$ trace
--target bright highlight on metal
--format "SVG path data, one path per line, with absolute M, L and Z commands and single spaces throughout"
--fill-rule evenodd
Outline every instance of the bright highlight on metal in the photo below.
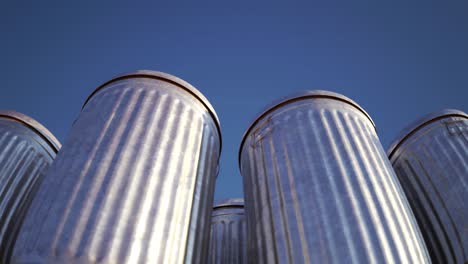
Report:
M 401 183 L 416 217 L 434 263 L 466 263 L 468 259 L 468 141 L 468 114 L 458 110 L 445 110 L 427 115 L 412 124 L 404 130 L 387 152 Z
M 16 237 L 24 217 L 37 190 L 45 174 L 61 146 L 57 139 L 44 127 L 32 118 L 14 111 L 0 111 L 0 263 L 8 263 L 12 248 L 15 242 Z
M 46 176 L 34 200 L 19 234 L 12 258 L 15 263 L 206 263 L 206 259 L 215 179 L 217 173 L 221 144 L 219 122 L 210 104 L 197 90 L 187 83 L 171 75 L 149 71 L 140 71 L 117 77 L 97 88 L 87 100 L 52 168 Z
M 248 258 L 254 263 L 430 263 L 429 258 L 420 232 L 402 189 L 376 134 L 374 125 L 368 114 L 354 102 L 339 94 L 323 91 L 307 91 L 283 100 L 263 112 L 247 130 L 242 141 L 239 155 L 240 167 L 244 182 L 245 204 L 248 235 Z

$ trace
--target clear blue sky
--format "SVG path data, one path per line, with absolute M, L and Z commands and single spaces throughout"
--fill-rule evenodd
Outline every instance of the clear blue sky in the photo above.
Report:
M 119 73 L 142 69 L 158 70 L 178 76 L 195 86 L 210 100 L 221 120 L 223 139 L 223 149 L 215 199 L 242 196 L 242 186 L 237 161 L 238 148 L 245 129 L 260 110 L 274 100 L 300 90 L 321 89 L 339 92 L 353 99 L 367 110 L 376 123 L 379 134 L 385 149 L 402 128 L 412 121 L 424 114 L 446 108 L 468 109 L 468 1 L 418 1 L 367 1 L 347 1 L 343 4 L 332 3 L 324 4 L 286 1 L 282 3 L 260 2 L 219 1 L 172 5 L 160 3 L 129 2 L 123 5 L 116 1 L 83 3 L 83 1 L 1 1 L 0 6 L 0 71 L 1 85 L 0 108 L 17 110 L 33 117 L 46 126 L 62 143 L 65 138 L 85 99 L 95 87 Z

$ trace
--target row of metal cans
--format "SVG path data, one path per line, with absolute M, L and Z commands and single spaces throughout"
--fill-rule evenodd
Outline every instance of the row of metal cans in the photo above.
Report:
M 208 100 L 190 84 L 169 74 L 151 71 L 139 71 L 117 76 L 100 86 L 89 96 L 62 147 L 49 131 L 30 118 L 10 111 L 0 113 L 0 257 L 2 263 L 326 263 L 431 263 L 462 263 L 468 260 L 467 207 L 464 202 L 468 196 L 468 116 L 461 111 L 447 110 L 427 116 L 406 129 L 385 154 L 371 118 L 357 103 L 342 95 L 326 91 L 307 91 L 282 99 L 268 107 L 249 126 L 242 140 L 239 153 L 239 166 L 243 181 L 245 200 L 229 200 L 212 207 L 221 149 L 221 131 L 218 117 Z

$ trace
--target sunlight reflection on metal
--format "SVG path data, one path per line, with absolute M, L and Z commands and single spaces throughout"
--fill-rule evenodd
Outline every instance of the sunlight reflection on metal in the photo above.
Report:
M 389 157 L 416 216 L 422 233 L 424 237 L 430 254 L 434 263 L 466 263 L 468 259 L 468 206 L 467 202 L 468 196 L 468 115 L 462 111 L 454 110 L 444 110 L 423 117 L 405 128 L 388 150 Z
M 0 111 L 0 227 L 0 263 L 7 263 L 18 232 L 21 224 L 29 206 L 47 170 L 57 154 L 61 146 L 57 139 L 44 127 L 36 121 L 29 117 L 14 111 Z
M 245 134 L 241 144 L 239 155 L 240 169 L 243 177 L 249 248 L 249 260 L 253 263 L 385 263 L 429 263 L 429 258 L 418 227 L 399 183 L 376 134 L 374 125 L 368 114 L 352 100 L 339 94 L 325 91 L 306 91 L 279 101 L 269 107 L 256 118 Z
M 62 151 L 46 176 L 22 228 L 13 255 L 13 261 L 20 263 L 47 263 L 52 262 L 75 263 L 205 263 L 208 247 L 209 226 L 214 187 L 221 147 L 221 139 L 218 119 L 207 99 L 188 83 L 171 75 L 150 71 L 139 71 L 117 77 L 97 88 L 87 100 L 66 141 Z

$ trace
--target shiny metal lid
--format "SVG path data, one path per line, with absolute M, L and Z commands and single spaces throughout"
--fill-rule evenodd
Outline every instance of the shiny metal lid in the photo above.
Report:
M 221 132 L 220 123 L 217 115 L 212 106 L 206 97 L 199 91 L 189 83 L 175 76 L 165 73 L 156 71 L 148 70 L 139 70 L 137 71 L 121 74 L 115 77 L 99 86 L 89 95 L 82 107 L 83 109 L 87 103 L 95 94 L 106 86 L 114 82 L 127 79 L 138 78 L 147 78 L 160 80 L 168 82 L 177 86 L 185 90 L 191 94 L 201 102 L 207 109 L 212 117 L 215 121 L 220 139 L 220 145 L 222 141 L 221 138 Z
M 242 138 L 241 144 L 239 150 L 238 156 L 239 166 L 240 164 L 240 158 L 243 147 L 245 141 L 247 136 L 256 124 L 264 117 L 275 110 L 287 104 L 306 99 L 315 99 L 313 98 L 322 99 L 328 99 L 340 101 L 353 106 L 363 113 L 370 121 L 375 129 L 375 124 L 367 112 L 355 102 L 349 98 L 343 95 L 334 92 L 322 90 L 307 90 L 305 91 L 298 92 L 291 95 L 280 99 L 270 104 L 262 111 L 256 117 L 245 132 Z
M 223 200 L 222 201 L 214 205 L 213 209 L 218 209 L 224 207 L 244 207 L 244 200 L 241 198 L 231 198 Z
M 37 121 L 30 117 L 18 112 L 10 110 L 0 110 L 0 118 L 4 118 L 16 121 L 27 127 L 35 132 L 45 140 L 50 147 L 57 153 L 61 147 L 61 144 L 51 132 Z
M 392 143 L 387 151 L 388 158 L 392 158 L 399 146 L 403 144 L 405 140 L 406 140 L 410 137 L 420 129 L 429 124 L 433 122 L 444 118 L 451 117 L 461 117 L 468 118 L 468 115 L 462 111 L 453 109 L 445 109 L 440 111 L 431 113 L 424 116 L 411 123 L 404 129 L 400 132 L 396 138 Z

